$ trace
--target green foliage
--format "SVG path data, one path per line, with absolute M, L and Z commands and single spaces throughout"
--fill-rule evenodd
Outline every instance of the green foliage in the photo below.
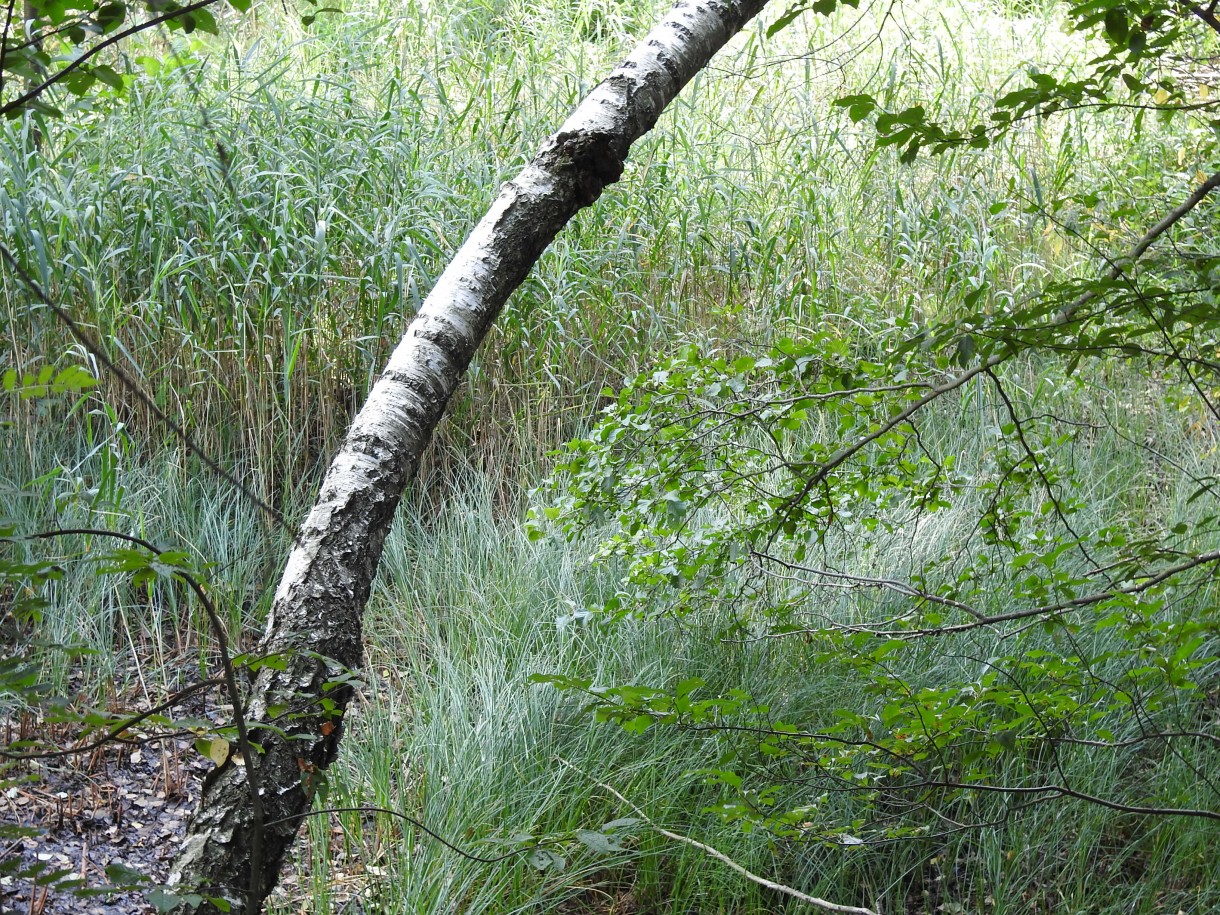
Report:
M 123 74 L 116 70 L 111 60 L 102 61 L 102 52 L 116 41 L 158 22 L 189 34 L 197 29 L 215 34 L 217 22 L 209 8 L 220 0 L 199 0 L 186 4 L 153 0 L 132 5 L 114 0 L 83 5 L 76 0 L 44 0 L 28 4 L 25 17 L 8 17 L 3 34 L 3 53 L 0 58 L 0 113 L 11 118 L 27 112 L 56 115 L 62 113 L 42 97 L 50 86 L 58 84 L 76 96 L 85 96 L 100 90 L 122 94 L 126 85 Z M 248 2 L 230 4 L 237 9 L 248 8 Z
M 1163 526 L 1138 511 L 1100 524 L 1075 468 L 1093 446 L 1064 406 L 1081 379 L 1042 361 L 1037 414 L 1020 413 L 1008 395 L 1014 381 L 987 374 L 1005 419 L 985 431 L 974 455 L 958 453 L 943 434 L 953 412 L 968 414 L 953 367 L 961 350 L 891 345 L 885 359 L 850 359 L 839 341 L 819 334 L 803 345 L 785 340 L 761 356 L 729 358 L 691 348 L 625 388 L 590 438 L 567 446 L 545 505 L 536 511 L 533 537 L 554 526 L 572 536 L 609 528 L 594 557 L 620 571 L 619 590 L 593 609 L 614 618 L 681 615 L 696 625 L 719 607 L 733 614 L 723 637 L 750 645 L 790 639 L 805 670 L 844 681 L 852 701 L 834 708 L 776 707 L 739 688 L 707 694 L 700 678 L 607 684 L 559 673 L 533 679 L 588 697 L 588 710 L 638 736 L 659 726 L 717 735 L 724 755 L 706 777 L 725 792 L 711 813 L 789 839 L 817 840 L 833 847 L 880 846 L 899 839 L 942 840 L 946 818 L 964 829 L 982 829 L 1040 801 L 1066 797 L 1135 812 L 1211 818 L 1215 797 L 1188 802 L 1177 787 L 1136 780 L 1100 798 L 1091 780 L 1071 775 L 1085 755 L 1113 754 L 1131 764 L 1176 756 L 1195 772 L 1210 772 L 1219 749 L 1205 728 L 1220 662 L 1220 624 L 1209 602 L 1187 597 L 1205 589 L 1217 562 L 1215 514 L 1192 513 Z M 923 545 L 941 514 L 971 525 L 938 548 Z M 844 603 L 826 596 L 844 588 L 865 595 Z M 1205 499 L 1214 499 L 1208 480 L 1195 478 Z M 929 659 L 963 658 L 960 668 Z
M 44 398 L 69 393 L 80 393 L 97 386 L 97 380 L 88 370 L 81 366 L 71 366 L 56 372 L 53 366 L 45 365 L 37 373 L 29 372 L 24 373 L 19 377 L 16 369 L 11 368 L 4 371 L 1 384 L 4 392 L 13 393 L 24 399 Z
M 531 537 L 601 535 L 593 559 L 616 572 L 619 588 L 587 611 L 609 622 L 646 616 L 697 625 L 730 614 L 721 637 L 765 654 L 765 645 L 817 676 L 842 679 L 850 700 L 829 710 L 790 699 L 777 706 L 741 688 L 707 692 L 700 678 L 606 684 L 560 672 L 534 679 L 584 697 L 595 718 L 639 735 L 662 727 L 715 736 L 723 755 L 704 775 L 723 795 L 709 810 L 726 822 L 836 849 L 881 848 L 895 841 L 943 842 L 953 831 L 984 832 L 1055 800 L 1106 806 L 1133 815 L 1215 820 L 1215 791 L 1187 792 L 1148 773 L 1179 764 L 1203 783 L 1220 750 L 1207 725 L 1220 662 L 1220 621 L 1205 594 L 1218 561 L 1214 468 L 1187 471 L 1108 408 L 1086 405 L 1085 391 L 1108 391 L 1117 371 L 1135 403 L 1163 396 L 1214 418 L 1219 329 L 1213 254 L 1204 228 L 1215 209 L 1181 220 L 1215 185 L 1211 181 L 1100 278 L 1046 283 L 1036 294 L 997 310 L 990 282 L 977 282 L 962 295 L 956 313 L 928 322 L 909 313 L 874 328 L 863 346 L 850 334 L 823 328 L 752 350 L 691 345 L 618 391 L 591 435 L 566 445 L 531 514 Z M 962 131 L 945 126 L 922 103 L 890 112 L 869 92 L 836 99 L 854 123 L 875 116 L 878 147 L 896 146 L 907 165 L 923 150 L 987 149 L 1028 118 L 1084 107 L 1103 111 L 1126 104 L 1113 89 L 1153 96 L 1157 110 L 1207 115 L 1215 102 L 1184 103 L 1183 89 L 1168 78 L 1151 83 L 1145 72 L 1186 44 L 1193 19 L 1173 7 L 1137 10 L 1099 3 L 1072 8 L 1072 28 L 1101 31 L 1108 47 L 1077 78 L 1031 73 L 1031 86 L 998 96 L 988 122 Z M 1161 460 L 1173 460 L 1190 495 L 1171 517 L 1145 506 L 1112 511 L 1090 478 L 1109 450 L 1098 437 L 1124 442 L 1115 455 L 1137 475 Z M 1141 775 L 1100 793 L 1086 772 L 1106 755 Z M 988 417 L 965 452 L 952 427 L 989 402 Z M 1148 248 L 1172 227 L 1174 250 Z
M 217 728 L 210 720 L 172 714 L 178 700 L 202 689 L 191 686 L 160 706 L 141 712 L 94 708 L 81 696 L 63 692 L 62 672 L 77 665 L 91 650 L 79 644 L 57 644 L 46 640 L 44 613 L 50 603 L 46 595 L 64 580 L 70 566 L 92 566 L 92 578 L 121 577 L 128 587 L 150 592 L 158 586 L 185 582 L 204 600 L 199 570 L 187 552 L 157 549 L 132 535 L 82 528 L 24 532 L 16 522 L 0 520 L 0 632 L 5 646 L 0 656 L 0 715 L 6 727 L 6 743 L 0 747 L 0 793 L 40 781 L 42 771 L 31 764 L 87 753 L 117 739 L 161 739 L 184 731 L 200 734 L 201 751 L 219 765 L 227 761 L 214 750 L 218 744 L 228 748 L 233 726 Z M 149 899 L 159 911 L 167 911 L 181 899 L 149 886 L 149 878 L 116 862 L 104 868 L 109 885 L 90 887 L 74 868 L 54 868 L 42 859 L 23 864 L 20 855 L 7 854 L 0 867 L 4 876 L 82 898 L 151 889 Z M 35 405 L 73 395 L 79 407 L 98 381 L 82 366 L 74 365 L 58 370 L 46 365 L 36 372 L 4 371 L 2 388 L 10 404 Z M 7 841 L 37 838 L 41 830 L 0 823 L 0 836 Z M 53 558 L 41 555 L 39 544 L 68 541 L 76 546 L 54 551 Z M 14 738 L 13 723 L 18 716 L 33 727 L 31 736 L 25 736 L 25 723 Z M 134 545 L 107 551 L 96 546 L 115 540 Z M 104 506 L 111 513 L 121 505 L 118 498 Z
M 834 12 L 839 6 L 858 8 L 859 0 L 833 0 L 814 0 L 814 2 L 802 2 L 791 7 L 773 23 L 768 26 L 766 34 L 768 38 L 785 28 L 803 14 L 811 11 L 818 14 L 828 16 Z
M 900 147 L 900 161 L 910 164 L 923 149 L 936 156 L 955 148 L 986 149 L 1026 120 L 1047 118 L 1060 112 L 1081 109 L 1103 112 L 1118 107 L 1137 109 L 1136 128 L 1140 127 L 1144 113 L 1151 110 L 1167 118 L 1184 113 L 1207 123 L 1214 134 L 1220 134 L 1219 99 L 1213 98 L 1209 87 L 1178 75 L 1194 48 L 1214 48 L 1220 24 L 1213 10 L 1172 2 L 1153 2 L 1133 5 L 1122 0 L 1092 0 L 1068 6 L 1068 27 L 1078 32 L 1097 33 L 1104 42 L 1104 50 L 1091 59 L 1082 75 L 1063 77 L 1029 68 L 1027 85 L 998 95 L 986 121 L 963 127 L 936 120 L 942 114 L 930 114 L 922 104 L 892 112 L 871 93 L 842 96 L 833 103 L 846 109 L 857 124 L 874 114 L 878 147 Z M 807 7 L 797 6 L 777 22 L 772 32 L 786 25 Z

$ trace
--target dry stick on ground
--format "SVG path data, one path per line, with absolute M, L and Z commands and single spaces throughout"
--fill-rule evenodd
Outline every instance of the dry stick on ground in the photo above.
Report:
M 555 757 L 558 761 L 608 792 L 630 808 L 654 831 L 669 839 L 695 848 L 726 865 L 752 882 L 766 888 L 794 898 L 825 911 L 847 915 L 880 915 L 872 909 L 836 903 L 806 894 L 796 889 L 755 874 L 728 856 L 711 846 L 688 837 L 671 831 L 657 825 L 637 806 L 611 786 L 593 777 L 562 757 Z

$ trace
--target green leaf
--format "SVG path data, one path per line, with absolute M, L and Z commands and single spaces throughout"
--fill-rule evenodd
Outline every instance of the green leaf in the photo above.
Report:
M 808 10 L 808 7 L 802 4 L 798 4 L 788 10 L 767 29 L 766 36 L 770 38 L 788 26 L 799 16 Z
M 1115 46 L 1125 46 L 1127 41 L 1129 25 L 1126 10 L 1121 6 L 1115 6 L 1108 9 L 1105 14 L 1104 23 L 1105 33 Z
M 850 118 L 854 123 L 858 123 L 868 116 L 879 107 L 872 95 L 860 94 L 843 97 L 835 100 L 832 104 L 838 107 L 846 107 Z
M 130 868 L 123 864 L 115 862 L 105 866 L 104 871 L 108 879 L 114 884 L 124 886 L 132 886 L 149 882 L 149 878 L 141 872 Z
M 630 828 L 635 826 L 642 822 L 639 818 L 631 817 L 613 819 L 603 825 L 602 831 L 612 831 Z
M 110 32 L 122 24 L 127 15 L 127 5 L 122 2 L 108 2 L 98 9 L 94 17 L 95 21 L 104 33 Z
M 201 8 L 166 21 L 171 29 L 181 28 L 187 35 L 193 33 L 196 29 L 211 34 L 218 34 L 218 28 L 214 15 L 206 8 Z
M 562 872 L 566 867 L 566 859 L 561 855 L 550 849 L 540 847 L 532 850 L 527 859 L 529 863 L 539 871 L 549 871 Z
M 56 373 L 52 365 L 44 365 L 36 372 L 25 372 L 19 376 L 17 370 L 9 368 L 3 373 L 2 380 L 3 390 L 15 394 L 24 399 L 46 398 L 66 394 L 79 394 L 97 386 L 98 380 L 83 366 L 69 366 Z
M 627 720 L 622 723 L 622 727 L 629 733 L 638 735 L 643 733 L 656 723 L 654 717 L 646 714 L 641 714 Z
M 100 81 L 114 89 L 121 91 L 125 90 L 125 85 L 123 77 L 113 69 L 107 66 L 98 66 L 93 69 L 94 76 Z
M 199 906 L 205 901 L 203 896 L 192 893 L 175 894 L 159 887 L 151 890 L 146 894 L 146 898 L 156 911 L 162 913 L 168 913 L 180 905 L 191 907 Z
M 971 334 L 966 334 L 959 338 L 957 344 L 955 359 L 958 364 L 963 367 L 969 366 L 973 359 L 976 352 L 974 338 Z
M 574 837 L 592 851 L 599 854 L 612 854 L 623 850 L 616 837 L 607 835 L 602 832 L 581 829 L 575 831 Z
M 218 767 L 223 766 L 228 760 L 232 751 L 232 746 L 229 741 L 219 737 L 201 738 L 195 741 L 195 749 L 203 756 L 209 759 Z

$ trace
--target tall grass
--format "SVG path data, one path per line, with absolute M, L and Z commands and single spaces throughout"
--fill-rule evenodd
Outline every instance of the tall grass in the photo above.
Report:
M 735 765 L 767 773 L 769 758 L 746 739 L 657 727 L 637 737 L 581 713 L 582 700 L 527 682 L 530 674 L 561 672 L 603 683 L 667 686 L 693 675 L 705 680 L 700 697 L 743 687 L 778 720 L 800 722 L 812 731 L 833 724 L 838 708 L 859 708 L 864 685 L 854 665 L 819 662 L 801 641 L 743 643 L 718 637 L 726 621 L 709 609 L 682 623 L 666 618 L 606 625 L 571 622 L 571 609 L 604 599 L 614 584 L 613 570 L 589 568 L 559 542 L 531 543 L 513 522 L 496 521 L 491 480 L 482 480 L 439 519 L 404 517 L 388 543 L 383 577 L 370 606 L 368 681 L 327 801 L 336 806 L 375 804 L 412 815 L 484 856 L 504 847 L 490 842 L 520 833 L 566 839 L 569 866 L 562 874 L 538 872 L 522 859 L 491 866 L 468 861 L 383 815 L 341 815 L 313 825 L 295 884 L 285 889 L 285 912 L 311 894 L 305 910 L 327 911 L 348 894 L 367 891 L 384 912 L 650 911 L 765 912 L 779 908 L 781 899 L 740 880 L 690 849 L 636 832 L 621 856 L 593 857 L 568 834 L 631 813 L 595 783 L 611 783 L 661 823 L 713 844 L 748 866 L 812 893 L 885 911 L 1108 912 L 1207 911 L 1220 897 L 1205 848 L 1215 828 L 1201 821 L 1171 817 L 1152 822 L 1087 803 L 1050 801 L 1028 808 L 979 796 L 967 804 L 975 821 L 997 820 L 991 829 L 933 830 L 931 835 L 870 849 L 782 841 L 733 829 L 719 821 L 715 805 L 735 796 L 705 782 L 702 770 L 720 768 L 733 747 Z M 1210 807 L 1215 792 L 1192 773 L 1214 764 L 1214 747 L 1179 745 L 1174 754 L 1059 749 L 1054 763 L 1021 754 L 1001 766 L 996 780 L 1018 782 L 1039 772 L 1112 799 L 1136 798 L 1153 780 L 1182 806 Z M 899 674 L 915 689 L 975 677 L 995 648 L 987 632 L 929 643 L 901 656 Z M 1121 471 L 1090 473 L 1095 527 L 1126 511 L 1125 473 L 1140 473 L 1123 441 L 1102 439 L 1090 446 L 1088 460 Z M 869 544 L 829 543 L 827 564 L 864 575 L 917 563 L 909 535 Z M 958 416 L 949 411 L 924 426 L 927 446 L 981 457 L 984 442 L 973 406 Z M 921 531 L 921 546 L 930 556 L 962 549 L 971 534 L 970 508 L 965 505 Z M 1048 632 L 1043 648 L 1102 658 L 1118 645 L 1112 631 L 1079 632 L 1070 647 Z M 818 610 L 841 620 L 867 619 L 879 611 L 866 593 L 828 595 Z M 840 826 L 863 814 L 850 793 L 822 799 L 818 817 Z M 1146 429 L 1124 423 L 1123 432 L 1156 433 L 1178 455 L 1183 427 L 1149 415 Z M 1131 737 L 1131 722 L 1118 715 L 1094 725 Z M 1157 513 L 1180 503 L 1184 485 L 1154 502 Z M 800 773 L 793 773 L 786 802 L 801 803 Z M 997 574 L 992 591 L 1001 606 L 1006 582 Z M 1096 667 L 1095 675 L 1120 679 L 1123 671 Z M 339 897 L 321 887 L 338 880 Z
M 713 797 L 692 770 L 715 759 L 714 746 L 684 736 L 659 734 L 641 741 L 594 726 L 573 702 L 525 681 L 534 672 L 571 669 L 602 682 L 619 677 L 666 678 L 694 668 L 724 685 L 749 670 L 749 658 L 725 664 L 711 640 L 691 639 L 675 652 L 674 634 L 645 626 L 613 630 L 556 625 L 556 619 L 595 596 L 600 583 L 583 575 L 566 550 L 530 544 L 518 528 L 498 525 L 492 516 L 493 497 L 484 485 L 434 526 L 405 519 L 387 547 L 387 572 L 370 613 L 370 689 L 353 730 L 350 754 L 336 776 L 331 801 L 383 804 L 416 816 L 434 829 L 487 855 L 503 848 L 485 841 L 519 834 L 558 835 L 633 814 L 597 787 L 594 780 L 610 780 L 666 821 L 681 821 Z M 705 898 L 705 911 L 735 911 L 740 903 L 762 897 L 707 869 L 700 858 L 637 833 L 618 860 L 600 859 L 569 839 L 563 850 L 572 865 L 562 873 L 538 873 L 522 857 L 491 867 L 464 861 L 427 838 L 381 820 L 354 830 L 383 853 L 379 859 L 360 854 L 359 860 L 387 868 L 373 886 L 385 911 L 536 911 L 574 898 L 593 910 L 628 890 L 643 907 L 664 899 L 673 883 L 685 883 L 692 898 Z M 740 851 L 752 859 L 766 861 L 765 843 L 747 842 Z M 328 830 L 310 833 L 316 849 L 332 844 Z M 315 900 L 314 911 L 327 911 L 328 899 Z
M 153 43 L 165 62 L 151 74 L 131 60 L 129 97 L 48 130 L 44 149 L 10 124 L 0 175 L 0 205 L 13 243 L 39 277 L 212 453 L 246 468 L 264 496 L 278 500 L 327 458 L 406 322 L 487 202 L 657 11 L 650 5 L 407 4 L 399 8 L 358 6 L 305 34 L 271 4 L 232 24 L 232 41 L 204 44 L 180 37 Z M 650 354 L 689 334 L 751 337 L 830 320 L 872 325 L 894 312 L 942 313 L 983 280 L 1016 297 L 1076 258 L 1071 240 L 1044 217 L 1027 211 L 1074 181 L 1085 188 L 1118 180 L 1098 167 L 1125 132 L 1066 121 L 1032 126 L 996 151 L 899 166 L 829 102 L 844 85 L 870 88 L 888 103 L 934 102 L 960 121 L 976 115 L 1036 57 L 1081 57 L 1085 49 L 1062 39 L 1044 16 L 1009 18 L 986 4 L 905 6 L 899 20 L 873 9 L 845 40 L 833 41 L 849 18 L 817 19 L 767 42 L 755 28 L 714 69 L 699 77 L 636 152 L 623 180 L 561 236 L 505 311 L 442 432 L 438 462 L 532 463 L 583 424 L 603 387 L 629 377 Z M 9 279 L 4 292 L 17 362 L 60 352 L 63 336 Z M 141 436 L 165 439 L 141 406 L 111 383 L 102 395 Z M 830 60 L 804 52 L 826 43 Z

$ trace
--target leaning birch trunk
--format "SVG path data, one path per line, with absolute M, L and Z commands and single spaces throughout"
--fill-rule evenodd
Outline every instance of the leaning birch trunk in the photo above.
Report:
M 261 668 L 245 712 L 260 752 L 253 780 L 261 803 L 254 805 L 247 770 L 235 757 L 210 774 L 169 880 L 181 895 L 193 892 L 227 899 L 235 912 L 254 915 L 272 889 L 303 817 L 311 805 L 311 777 L 335 759 L 349 690 L 335 684 L 325 658 L 344 668 L 358 668 L 362 658 L 362 613 L 395 510 L 450 397 L 500 309 L 562 227 L 620 177 L 631 144 L 649 130 L 681 89 L 768 0 L 679 0 L 676 6 L 583 102 L 515 179 L 506 184 L 426 299 L 354 421 L 288 559 L 275 598 L 262 651 L 280 656 L 284 669 Z M 181 911 L 216 912 L 212 902 L 190 900 Z M 323 711 L 323 698 L 334 704 L 329 715 Z M 259 726 L 274 720 L 276 730 Z

